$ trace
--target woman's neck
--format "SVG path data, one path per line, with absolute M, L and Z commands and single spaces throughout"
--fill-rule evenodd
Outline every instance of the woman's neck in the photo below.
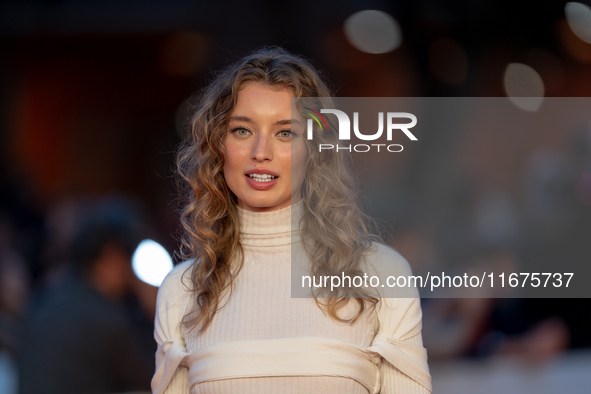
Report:
M 240 222 L 240 229 L 241 243 L 245 245 L 255 245 L 264 246 L 279 245 L 288 243 L 292 243 L 292 238 L 297 235 L 300 220 L 302 216 L 302 208 L 303 204 L 301 200 L 300 202 L 278 210 L 261 212 L 255 212 L 238 207 L 238 211 Z

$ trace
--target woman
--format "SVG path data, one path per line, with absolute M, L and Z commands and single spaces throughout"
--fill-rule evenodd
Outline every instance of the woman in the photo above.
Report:
M 318 129 L 312 140 L 305 139 L 303 111 L 291 110 L 292 97 L 317 97 L 321 105 L 330 105 L 330 92 L 308 61 L 275 47 L 255 52 L 226 69 L 203 92 L 191 121 L 191 135 L 177 156 L 178 171 L 188 188 L 188 201 L 182 214 L 184 257 L 188 260 L 175 268 L 160 285 L 154 333 L 158 346 L 152 389 L 155 394 L 200 393 L 431 393 L 426 351 L 422 346 L 420 304 L 418 298 L 380 299 L 363 288 L 342 288 L 334 294 L 315 292 L 313 298 L 291 298 L 291 257 L 301 250 L 314 275 L 363 275 L 370 267 L 385 266 L 398 275 L 410 275 L 408 263 L 394 250 L 374 241 L 354 198 L 353 183 L 344 154 L 319 152 L 316 144 L 336 139 L 335 135 Z

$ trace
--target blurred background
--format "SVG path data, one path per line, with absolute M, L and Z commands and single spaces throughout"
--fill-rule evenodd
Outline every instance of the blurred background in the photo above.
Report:
M 278 2 L 161 1 L 45 1 L 0 1 L 0 393 L 111 393 L 149 390 L 156 347 L 152 337 L 155 296 L 161 273 L 170 269 L 177 244 L 178 225 L 173 154 L 183 132 L 188 98 L 212 78 L 212 72 L 261 45 L 279 45 L 308 57 L 323 71 L 339 97 L 506 97 L 520 107 L 519 97 L 586 97 L 591 95 L 591 4 L 560 1 L 459 0 Z M 390 243 L 416 267 L 428 267 L 440 261 L 476 262 L 510 270 L 525 259 L 556 267 L 563 258 L 591 262 L 591 122 L 569 130 L 546 129 L 514 137 L 509 145 L 500 133 L 459 131 L 452 135 L 421 135 L 420 148 L 403 157 L 390 174 L 391 203 L 400 207 L 388 218 Z M 528 393 L 587 392 L 591 386 L 591 324 L 589 299 L 430 299 L 424 301 L 424 340 L 429 353 L 435 392 Z M 452 160 L 459 168 L 450 182 L 434 181 L 432 169 Z M 384 196 L 364 194 L 369 209 Z

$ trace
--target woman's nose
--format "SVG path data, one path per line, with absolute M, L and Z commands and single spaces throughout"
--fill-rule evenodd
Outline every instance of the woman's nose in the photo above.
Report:
M 272 144 L 268 137 L 264 135 L 259 134 L 256 138 L 252 149 L 251 158 L 256 161 L 260 161 L 271 160 L 273 159 Z

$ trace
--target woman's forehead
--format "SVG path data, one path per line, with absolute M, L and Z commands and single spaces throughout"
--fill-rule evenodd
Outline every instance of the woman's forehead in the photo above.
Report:
M 279 85 L 271 85 L 258 82 L 250 82 L 243 87 L 238 93 L 237 100 L 230 113 L 230 121 L 248 121 L 253 119 L 246 119 L 261 116 L 278 116 L 287 119 L 293 118 L 300 122 L 304 120 L 298 111 L 292 111 L 293 89 Z

